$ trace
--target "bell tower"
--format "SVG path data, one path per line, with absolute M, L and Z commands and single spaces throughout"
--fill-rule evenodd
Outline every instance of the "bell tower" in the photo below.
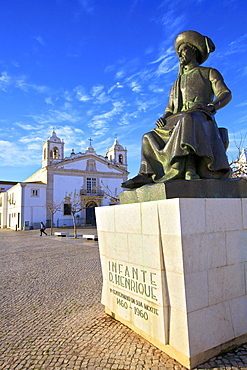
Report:
M 127 149 L 124 149 L 123 146 L 121 146 L 116 138 L 113 145 L 112 146 L 107 152 L 106 155 L 108 159 L 109 160 L 113 163 L 127 170 Z
M 51 137 L 46 140 L 47 141 L 43 143 L 42 148 L 43 149 L 42 154 L 42 167 L 45 167 L 49 165 L 57 163 L 64 159 L 64 142 L 58 137 L 57 136 L 55 131 L 54 128 L 51 134 Z

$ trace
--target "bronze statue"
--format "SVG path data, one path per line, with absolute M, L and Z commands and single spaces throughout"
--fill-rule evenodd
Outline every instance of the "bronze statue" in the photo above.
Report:
M 215 47 L 211 39 L 194 31 L 184 31 L 177 36 L 175 42 L 175 49 L 180 61 L 179 75 L 171 90 L 169 102 L 166 108 L 165 113 L 156 123 L 156 128 L 143 136 L 142 145 L 142 157 L 140 170 L 137 176 L 123 183 L 121 187 L 133 189 L 148 184 L 164 182 L 168 180 L 183 179 L 187 180 L 204 179 L 219 179 L 228 178 L 230 174 L 230 169 L 226 154 L 227 139 L 223 139 L 224 130 L 219 130 L 214 118 L 215 112 L 230 102 L 231 98 L 231 92 L 226 85 L 222 76 L 216 69 L 200 66 L 208 57 L 210 52 L 214 51 Z

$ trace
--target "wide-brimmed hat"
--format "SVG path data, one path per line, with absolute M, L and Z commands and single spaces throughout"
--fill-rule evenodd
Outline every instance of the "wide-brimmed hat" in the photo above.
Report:
M 189 43 L 197 48 L 199 52 L 197 58 L 198 63 L 200 64 L 204 63 L 207 59 L 210 53 L 214 51 L 215 50 L 215 46 L 213 42 L 209 37 L 201 35 L 201 34 L 195 31 L 185 31 L 181 33 L 176 37 L 174 44 L 176 52 L 178 55 L 178 50 L 181 44 L 185 43 Z

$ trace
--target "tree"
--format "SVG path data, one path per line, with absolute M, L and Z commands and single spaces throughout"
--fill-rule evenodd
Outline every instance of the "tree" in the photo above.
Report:
M 57 211 L 61 211 L 61 207 L 63 203 L 63 201 L 59 203 L 58 204 L 53 201 L 48 201 L 46 205 L 47 209 L 50 213 L 51 217 L 51 222 L 50 235 L 53 235 L 53 223 L 54 215 Z
M 238 158 L 230 163 L 231 168 L 232 172 L 231 177 L 234 178 L 244 177 L 245 179 L 247 176 L 247 167 L 246 156 L 247 154 L 246 149 L 242 149 L 242 151 L 238 156 Z
M 108 187 L 110 186 L 106 185 L 105 185 L 103 181 L 101 181 L 100 191 L 101 189 L 104 195 L 104 198 L 110 198 L 110 204 L 113 205 L 119 204 L 120 200 L 118 194 L 117 195 L 117 190 L 116 188 L 114 192 Z
M 73 221 L 74 233 L 74 238 L 77 238 L 77 231 L 76 218 L 76 214 L 81 211 L 84 207 L 82 205 L 80 194 L 77 193 L 75 189 L 74 192 L 67 194 L 67 191 L 65 195 L 64 201 L 63 203 L 70 205 L 70 210 Z
M 245 134 L 243 138 L 241 134 L 241 137 L 238 143 L 234 138 L 234 142 L 238 152 L 237 158 L 231 161 L 230 165 L 232 172 L 231 176 L 232 178 L 236 178 L 247 177 L 247 152 L 245 148 L 244 150 L 244 145 L 245 139 L 247 134 Z

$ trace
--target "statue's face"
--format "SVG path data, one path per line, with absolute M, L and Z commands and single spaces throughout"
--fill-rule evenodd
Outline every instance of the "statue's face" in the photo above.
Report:
M 185 66 L 189 64 L 191 62 L 196 60 L 196 55 L 195 50 L 194 50 L 188 45 L 184 43 L 185 44 L 181 44 L 178 50 L 178 55 L 180 62 L 181 65 Z

